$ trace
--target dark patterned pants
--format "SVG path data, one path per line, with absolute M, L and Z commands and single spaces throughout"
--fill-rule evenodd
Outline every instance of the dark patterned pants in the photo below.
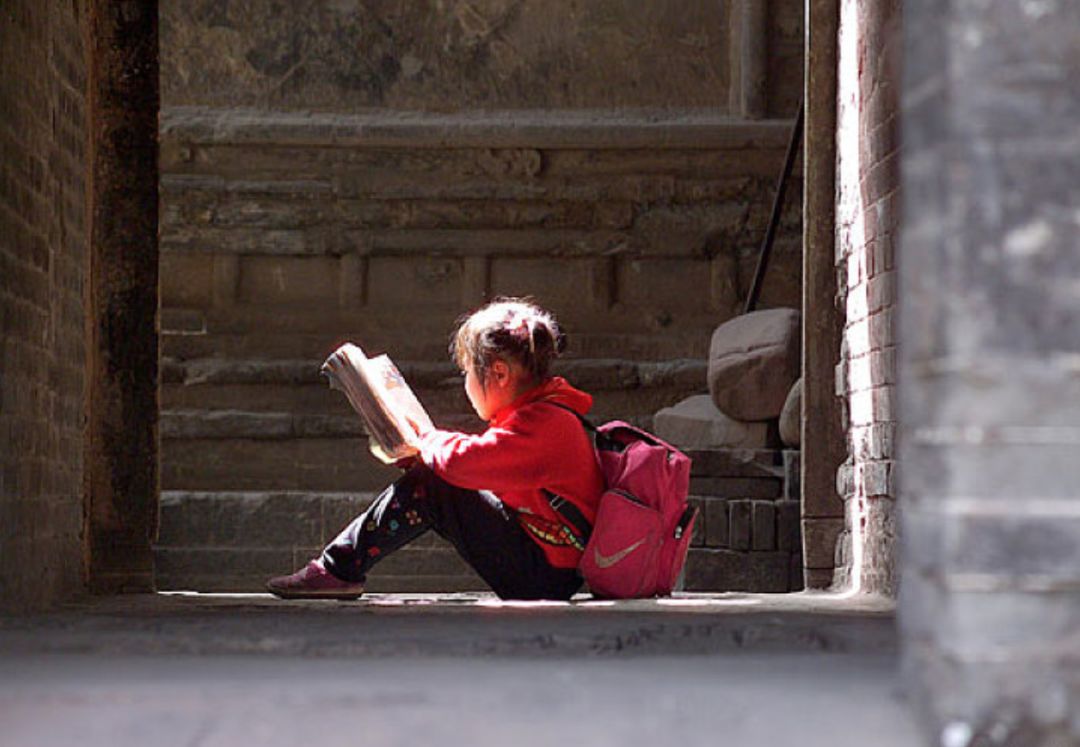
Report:
M 576 570 L 552 568 L 540 547 L 519 524 L 514 513 L 490 492 L 461 489 L 446 482 L 423 465 L 413 467 L 380 494 L 368 509 L 349 524 L 323 551 L 322 560 L 328 571 L 344 580 L 362 583 L 370 569 L 381 559 L 430 530 L 445 538 L 501 599 L 569 599 L 583 584 Z

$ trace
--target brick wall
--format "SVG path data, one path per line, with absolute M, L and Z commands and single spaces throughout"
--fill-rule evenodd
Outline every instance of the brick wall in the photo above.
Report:
M 802 541 L 800 523 L 800 468 L 798 451 L 750 450 L 716 450 L 712 451 L 692 451 L 691 502 L 700 510 L 695 523 L 684 578 L 684 588 L 688 591 L 746 591 L 772 593 L 797 591 L 803 588 Z
M 54 0 L 10 0 L 0 12 L 0 154 L 0 327 L 3 337 L 0 370 L 0 608 L 30 608 L 44 606 L 81 589 L 82 451 L 84 339 L 83 284 L 87 258 L 86 203 L 84 4 Z
M 845 499 L 845 520 L 837 548 L 835 585 L 870 592 L 895 593 L 895 511 L 894 507 L 896 340 L 894 329 L 896 294 L 894 247 L 899 217 L 897 95 L 900 10 L 898 0 L 842 0 L 839 32 L 836 245 L 839 290 L 846 309 L 841 358 L 837 371 L 837 394 L 845 399 L 848 458 L 838 473 L 838 491 Z

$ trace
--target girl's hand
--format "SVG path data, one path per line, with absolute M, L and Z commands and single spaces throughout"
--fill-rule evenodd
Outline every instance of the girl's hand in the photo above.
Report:
M 409 456 L 403 457 L 393 462 L 393 466 L 402 470 L 403 471 L 407 471 L 420 462 L 415 455 L 411 455 Z

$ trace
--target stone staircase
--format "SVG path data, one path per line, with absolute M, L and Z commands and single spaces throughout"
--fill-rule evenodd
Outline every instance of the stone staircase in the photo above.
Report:
M 163 367 L 162 406 L 162 487 L 160 535 L 154 550 L 158 588 L 240 592 L 261 590 L 266 577 L 296 568 L 319 550 L 398 473 L 371 458 L 360 423 L 340 393 L 329 390 L 314 360 L 165 360 Z M 782 592 L 802 588 L 798 490 L 798 452 L 771 450 L 693 451 L 692 500 L 700 508 L 685 578 L 687 590 L 737 590 Z M 626 419 L 648 427 L 654 410 L 700 390 L 705 364 L 691 360 L 651 363 L 595 359 L 564 361 L 558 371 L 596 395 L 593 420 Z M 432 533 L 382 562 L 369 581 L 371 591 L 469 591 L 485 587 L 446 543 Z M 471 412 L 452 364 L 402 362 L 401 368 L 440 425 L 468 430 L 482 427 Z
M 155 550 L 157 584 L 160 589 L 193 589 L 203 591 L 259 591 L 266 577 L 291 570 L 309 559 L 399 473 L 370 457 L 361 424 L 340 393 L 330 390 L 318 372 L 319 360 L 168 358 L 163 361 L 161 433 L 162 487 L 160 534 Z M 557 371 L 596 396 L 593 419 L 601 421 L 618 417 L 648 426 L 655 410 L 701 389 L 705 378 L 703 361 L 634 362 L 611 359 L 583 359 L 564 361 Z M 443 541 L 431 534 L 384 561 L 369 581 L 372 591 L 480 590 L 484 586 Z M 472 416 L 456 369 L 448 363 L 398 362 L 401 369 L 440 426 L 477 430 L 482 424 Z

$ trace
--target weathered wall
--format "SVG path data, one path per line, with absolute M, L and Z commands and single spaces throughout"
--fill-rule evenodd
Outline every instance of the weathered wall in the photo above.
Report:
M 900 329 L 901 333 L 903 572 L 900 612 L 908 679 L 933 743 L 952 745 L 1074 745 L 1080 743 L 1080 461 L 1076 460 L 1080 437 L 1080 340 L 1077 124 L 1080 119 L 1080 58 L 1077 53 L 1080 6 L 1074 2 L 922 1 L 905 3 L 903 118 L 904 135 Z
M 555 308 L 575 335 L 575 356 L 653 358 L 702 356 L 711 329 L 736 311 L 749 283 L 786 137 L 784 121 L 735 124 L 726 119 L 730 36 L 728 4 L 603 2 L 584 4 L 503 0 L 486 4 L 306 3 L 162 3 L 163 187 L 163 302 L 166 328 L 206 330 L 206 337 L 167 341 L 165 354 L 316 357 L 325 352 L 327 336 L 358 335 L 375 347 L 394 343 L 398 358 L 442 358 L 446 331 L 457 314 L 493 293 L 533 293 Z M 802 3 L 780 0 L 768 3 L 763 38 L 769 110 L 790 118 L 801 92 Z M 768 276 L 763 305 L 800 306 L 799 201 L 791 199 Z
M 569 1 L 507 0 L 398 3 L 391 0 L 271 3 L 264 0 L 187 1 L 165 0 L 161 4 L 163 27 L 163 101 L 166 106 L 187 105 L 354 111 L 370 108 L 448 112 L 480 110 L 645 108 L 724 109 L 729 99 L 730 3 L 700 3 L 687 0 L 641 3 L 630 0 Z M 800 93 L 802 4 L 796 0 L 773 0 L 769 4 L 765 68 L 770 81 L 767 106 L 775 116 L 792 116 Z
M 84 374 L 83 287 L 87 259 L 86 196 L 85 4 L 55 1 L 10 0 L 0 13 L 0 176 L 0 330 L 2 334 L 0 374 L 0 608 L 38 608 L 82 590 L 82 445 Z
M 626 0 L 579 3 L 512 0 L 397 3 L 393 0 L 273 3 L 250 0 L 246 2 L 163 2 L 167 33 L 164 61 L 165 100 L 168 105 L 256 106 L 280 109 L 304 108 L 350 110 L 374 107 L 432 111 L 491 109 L 604 108 L 629 105 L 710 107 L 727 98 L 726 4 L 675 2 L 641 4 Z
M 896 342 L 894 323 L 896 288 L 894 252 L 899 216 L 899 147 L 897 107 L 900 38 L 900 4 L 898 0 L 841 0 L 839 30 L 836 242 L 838 285 L 846 310 L 840 363 L 837 372 L 837 393 L 846 400 L 848 458 L 838 474 L 838 491 L 845 499 L 845 517 L 837 547 L 835 585 L 840 588 L 887 594 L 895 594 L 896 513 L 894 484 L 896 412 L 895 392 Z
M 681 119 L 645 124 L 622 120 L 534 120 L 532 127 L 506 121 L 428 117 L 392 120 L 341 115 L 226 114 L 200 109 L 173 110 L 164 116 L 163 299 L 166 331 L 184 326 L 206 333 L 166 339 L 165 354 L 186 358 L 209 355 L 319 357 L 338 336 L 352 335 L 379 349 L 392 346 L 398 359 L 444 359 L 446 336 L 456 315 L 493 293 L 534 293 L 552 307 L 572 332 L 575 356 L 649 358 L 704 357 L 711 329 L 737 312 L 748 289 L 788 134 L 788 123 L 734 124 L 707 118 L 697 123 Z M 762 305 L 800 305 L 799 200 L 793 190 L 765 284 Z

